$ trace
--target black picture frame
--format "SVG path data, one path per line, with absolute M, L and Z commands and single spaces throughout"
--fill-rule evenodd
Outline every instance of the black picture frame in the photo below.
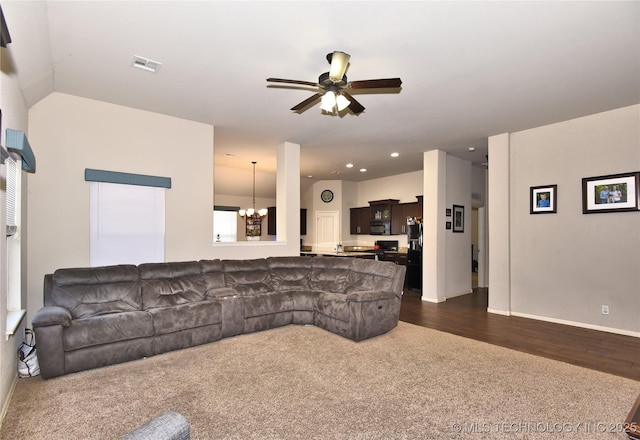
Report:
M 452 228 L 452 222 L 448 221 L 447 221 L 445 225 L 445 226 L 447 230 L 451 230 Z
M 557 213 L 557 184 L 546 185 L 531 187 L 530 190 L 530 214 L 552 214 Z
M 638 212 L 640 208 L 640 171 L 591 177 L 582 178 L 582 196 L 583 214 L 622 212 Z
M 453 210 L 452 212 L 453 216 L 453 220 L 452 224 L 454 233 L 464 233 L 464 206 L 460 205 L 453 205 Z
M 452 213 L 452 210 L 449 208 L 448 207 L 445 211 L 446 217 L 451 217 Z

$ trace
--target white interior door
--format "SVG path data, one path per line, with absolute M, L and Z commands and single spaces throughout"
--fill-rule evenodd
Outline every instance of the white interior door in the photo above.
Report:
M 340 219 L 338 211 L 316 211 L 316 251 L 325 252 L 331 252 L 335 251 L 336 244 L 340 243 L 339 224 Z

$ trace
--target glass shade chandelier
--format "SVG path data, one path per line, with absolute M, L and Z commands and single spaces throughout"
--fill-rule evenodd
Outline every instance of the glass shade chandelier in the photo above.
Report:
M 350 102 L 344 95 L 335 92 L 329 89 L 321 98 L 321 103 L 320 107 L 324 112 L 334 113 L 335 109 L 339 112 L 344 110 L 349 106 Z
M 268 211 L 265 207 L 256 211 L 255 188 L 256 183 L 255 182 L 255 173 L 256 161 L 252 161 L 253 167 L 253 184 L 252 203 L 252 207 L 247 209 L 241 209 L 238 211 L 239 215 L 247 220 L 258 220 L 266 215 Z

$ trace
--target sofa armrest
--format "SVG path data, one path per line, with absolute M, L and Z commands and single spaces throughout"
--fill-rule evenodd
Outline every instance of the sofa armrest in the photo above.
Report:
M 190 440 L 190 427 L 188 421 L 179 413 L 172 411 L 168 411 L 159 415 L 124 437 L 122 440 L 144 440 L 148 439 L 161 440 Z
M 42 378 L 47 379 L 65 374 L 65 360 L 63 336 L 65 328 L 71 325 L 72 318 L 70 312 L 64 308 L 56 306 L 46 306 L 37 311 L 32 321 L 33 328 L 36 335 L 38 360 Z
M 391 292 L 375 291 L 356 291 L 346 294 L 346 302 L 368 302 L 389 299 L 393 299 L 397 297 L 397 295 Z
M 68 328 L 71 324 L 72 317 L 70 312 L 66 309 L 58 306 L 48 306 L 40 309 L 35 315 L 32 321 L 32 325 L 35 327 L 42 327 L 54 325 L 61 325 Z

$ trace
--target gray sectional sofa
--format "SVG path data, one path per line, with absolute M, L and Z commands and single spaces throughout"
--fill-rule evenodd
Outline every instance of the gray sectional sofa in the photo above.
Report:
M 46 379 L 74 372 L 132 360 L 215 341 L 227 337 L 269 329 L 290 324 L 314 325 L 358 342 L 384 333 L 397 326 L 404 281 L 405 267 L 393 263 L 346 257 L 305 257 L 301 256 L 243 260 L 216 260 L 60 269 L 44 276 L 44 307 L 37 312 L 32 321 L 36 336 L 41 375 Z

